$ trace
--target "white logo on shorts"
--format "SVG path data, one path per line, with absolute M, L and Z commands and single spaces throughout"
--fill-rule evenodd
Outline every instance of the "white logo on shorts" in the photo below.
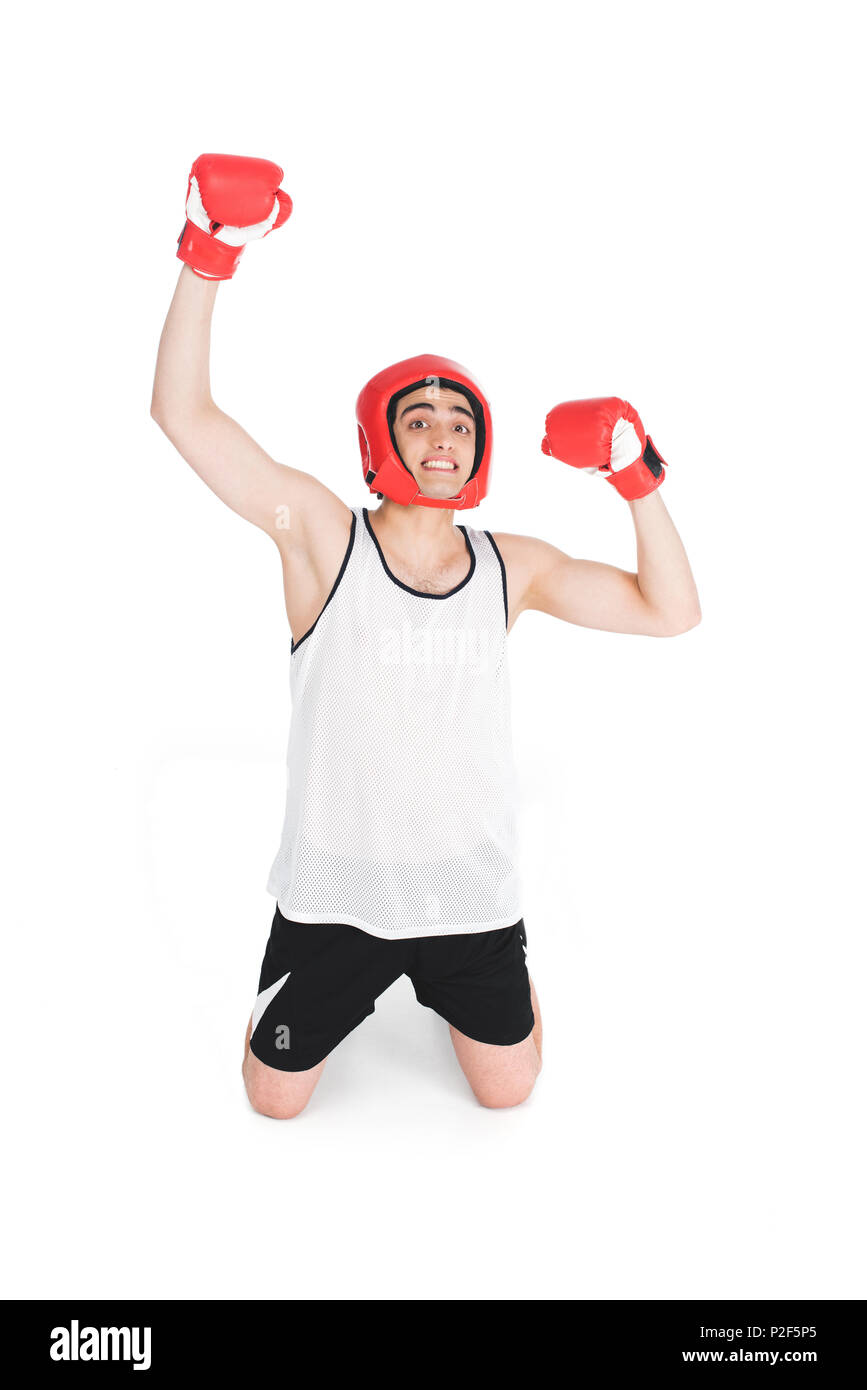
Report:
M 256 999 L 252 1013 L 252 1022 L 251 1037 L 256 1030 L 261 1019 L 267 1008 L 290 976 L 291 972 L 287 972 L 259 994 Z

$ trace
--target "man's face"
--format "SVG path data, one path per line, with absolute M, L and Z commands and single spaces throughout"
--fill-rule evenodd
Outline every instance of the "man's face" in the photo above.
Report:
M 447 498 L 457 494 L 472 472 L 476 447 L 475 422 L 468 398 L 453 389 L 431 384 L 402 397 L 398 403 L 393 429 L 400 456 L 426 497 Z

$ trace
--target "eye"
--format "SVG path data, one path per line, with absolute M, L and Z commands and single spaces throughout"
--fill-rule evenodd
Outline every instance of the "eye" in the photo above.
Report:
M 416 425 L 427 425 L 428 421 L 426 417 L 419 417 L 410 420 L 407 424 L 408 430 L 413 430 Z M 457 422 L 454 428 L 462 430 L 467 436 L 470 432 L 468 426 L 462 422 Z

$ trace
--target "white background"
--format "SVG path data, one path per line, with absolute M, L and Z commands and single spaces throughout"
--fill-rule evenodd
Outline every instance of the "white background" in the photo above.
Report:
M 6 650 L 3 1023 L 7 1297 L 438 1299 L 864 1298 L 863 576 L 864 456 L 863 83 L 855 4 L 437 3 L 277 4 L 46 5 L 14 13 L 5 96 L 4 579 Z M 148 416 L 158 336 L 181 265 L 174 257 L 191 161 L 212 149 L 276 159 L 296 208 L 287 226 L 245 252 L 237 277 L 218 290 L 211 357 L 213 397 L 278 459 L 315 473 L 351 505 L 364 503 L 353 408 L 359 386 L 384 364 L 427 350 L 467 363 L 491 396 L 496 436 L 493 490 L 470 524 L 542 536 L 571 553 L 635 569 L 632 516 L 615 491 L 540 454 L 545 411 L 564 398 L 616 393 L 633 401 L 671 468 L 662 492 L 696 574 L 704 621 L 674 640 L 612 635 L 525 614 L 510 638 L 516 753 L 524 795 L 525 922 L 544 1024 L 544 1070 L 528 1104 L 501 1112 L 477 1105 L 451 1052 L 447 1029 L 400 981 L 330 1060 L 307 1111 L 289 1123 L 256 1115 L 242 1090 L 241 1050 L 274 905 L 263 887 L 282 823 L 289 647 L 276 549 L 208 492 Z

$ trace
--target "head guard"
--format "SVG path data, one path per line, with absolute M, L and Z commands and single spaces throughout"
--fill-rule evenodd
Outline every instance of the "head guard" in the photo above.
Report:
M 371 492 L 383 495 L 403 505 L 422 505 L 456 510 L 477 506 L 486 494 L 491 464 L 492 429 L 489 405 L 477 384 L 465 369 L 451 359 L 425 354 L 404 360 L 382 370 L 365 385 L 358 397 L 356 409 L 364 478 Z M 430 498 L 422 495 L 415 479 L 400 457 L 393 431 L 397 397 L 424 387 L 447 388 L 461 392 L 469 399 L 475 422 L 476 454 L 470 477 L 456 496 L 448 498 Z

